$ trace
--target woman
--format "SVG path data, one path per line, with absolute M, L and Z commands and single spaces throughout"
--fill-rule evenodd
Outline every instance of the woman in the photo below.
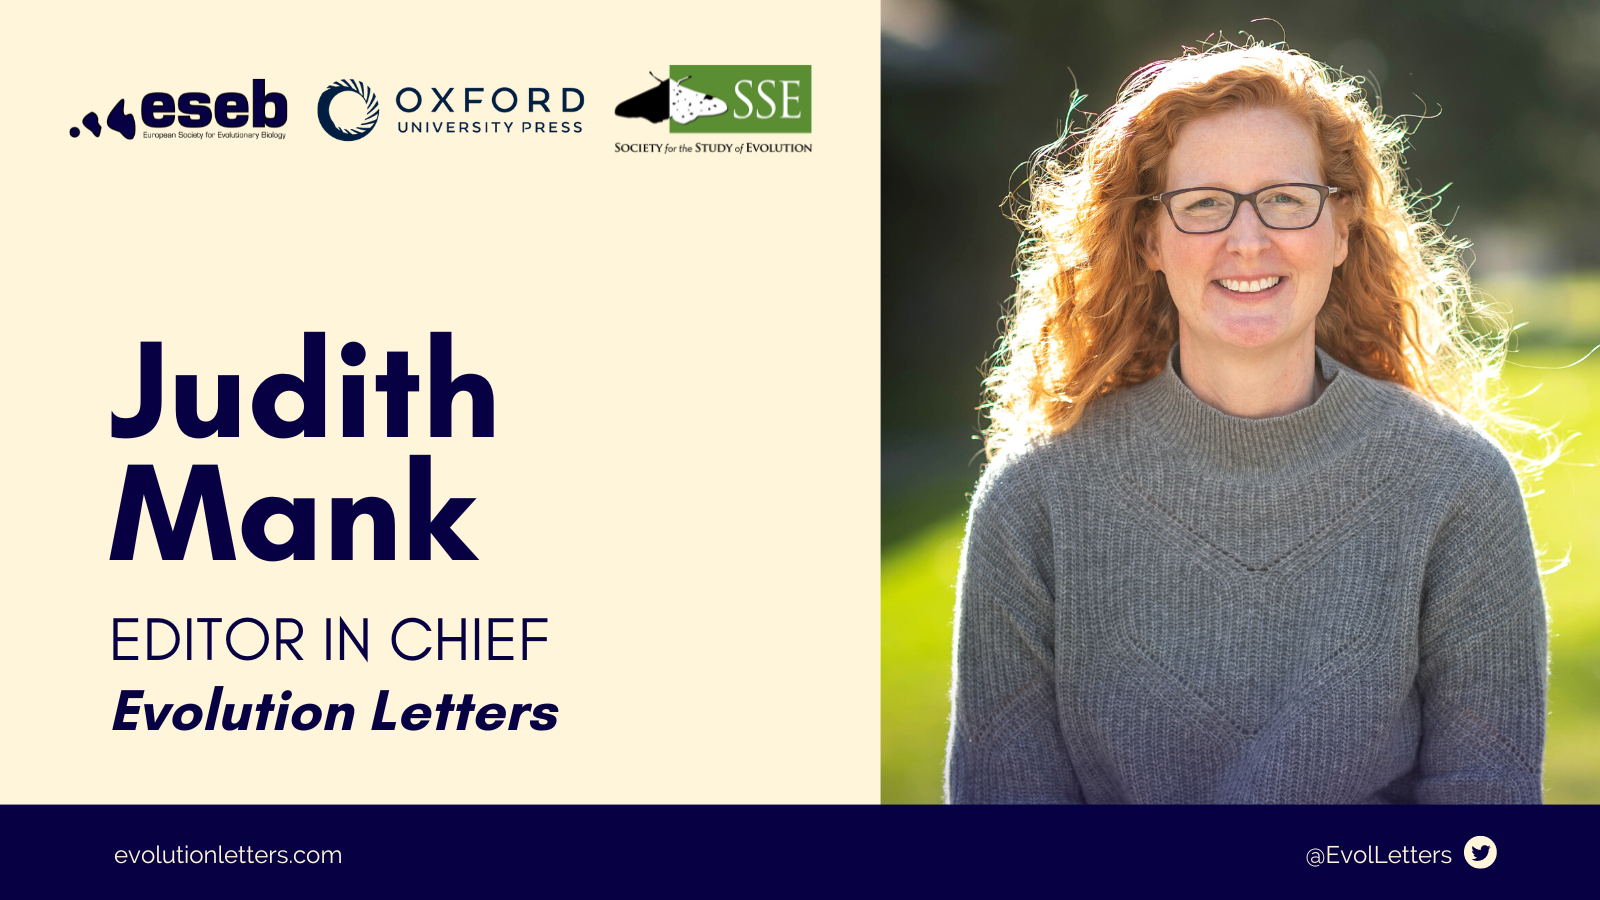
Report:
M 1473 301 L 1453 244 L 1409 204 L 1397 166 L 1403 131 L 1377 121 L 1352 83 L 1336 83 L 1319 64 L 1292 52 L 1262 46 L 1198 53 L 1141 70 L 1087 133 L 1062 138 L 1067 165 L 1048 155 L 1035 169 L 1015 315 L 991 383 L 990 464 L 974 496 L 960 574 L 953 716 L 945 777 L 950 802 L 1539 803 L 1547 637 L 1540 578 L 1518 478 L 1540 463 L 1510 456 L 1488 435 L 1516 427 L 1491 391 L 1503 346 L 1479 347 L 1464 329 Z

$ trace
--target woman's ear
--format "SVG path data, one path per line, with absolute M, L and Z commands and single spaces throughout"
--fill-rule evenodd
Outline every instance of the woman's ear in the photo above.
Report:
M 1157 223 L 1152 222 L 1144 229 L 1141 238 L 1141 254 L 1148 269 L 1152 271 L 1162 271 L 1159 247 L 1156 240 L 1155 232 Z
M 1348 246 L 1349 230 L 1347 201 L 1342 196 L 1339 202 L 1335 204 L 1333 220 L 1336 241 L 1334 257 L 1334 267 L 1336 268 L 1344 262 L 1348 254 Z

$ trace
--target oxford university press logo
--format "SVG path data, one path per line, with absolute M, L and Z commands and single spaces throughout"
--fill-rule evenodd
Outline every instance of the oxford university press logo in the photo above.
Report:
M 669 133 L 810 133 L 812 109 L 811 65 L 757 66 L 719 65 L 672 65 L 667 79 L 657 78 L 657 85 L 618 104 L 615 115 L 625 118 L 642 118 L 654 124 L 670 119 Z
M 348 142 L 362 139 L 375 128 L 379 117 L 379 107 L 374 92 L 362 82 L 351 79 L 345 79 L 331 83 L 318 98 L 317 115 L 319 123 L 328 135 L 338 140 Z M 353 127 L 342 127 L 335 123 L 331 115 L 331 105 L 336 98 L 347 92 L 359 97 L 365 102 L 365 117 Z

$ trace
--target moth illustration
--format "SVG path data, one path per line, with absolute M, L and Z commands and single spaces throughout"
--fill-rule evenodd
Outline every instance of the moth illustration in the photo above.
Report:
M 682 86 L 692 75 L 677 80 L 657 78 L 658 85 L 617 105 L 615 112 L 618 117 L 641 117 L 652 123 L 658 123 L 670 117 L 674 122 L 685 125 L 702 116 L 716 116 L 727 111 L 727 103 L 709 95 Z

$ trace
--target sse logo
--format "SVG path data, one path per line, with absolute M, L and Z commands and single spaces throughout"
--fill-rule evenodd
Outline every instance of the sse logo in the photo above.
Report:
M 726 103 L 710 95 L 683 87 L 683 83 L 692 75 L 679 79 L 658 80 L 658 86 L 619 104 L 616 109 L 617 116 L 644 118 L 653 123 L 658 123 L 669 117 L 677 124 L 686 125 L 701 116 L 717 116 L 727 111 Z
M 140 103 L 140 119 L 147 128 L 164 129 L 176 124 L 191 129 L 205 128 L 213 123 L 228 129 L 243 128 L 247 123 L 256 128 L 280 128 L 287 120 L 287 101 L 282 93 L 267 91 L 265 79 L 253 79 L 251 97 L 238 92 L 225 92 L 217 95 L 213 111 L 211 95 L 201 92 L 183 92 L 175 99 L 171 93 L 153 92 L 145 94 Z M 125 100 L 119 100 L 108 116 L 106 125 L 129 140 L 134 139 L 135 123 L 133 117 L 124 111 Z M 83 117 L 82 124 L 98 138 L 102 132 L 96 113 L 90 112 Z M 73 126 L 68 133 L 75 138 L 82 132 Z
M 643 118 L 654 124 L 671 118 L 670 133 L 811 133 L 811 66 L 672 66 L 667 80 L 657 79 L 658 85 L 618 104 L 615 115 L 626 118 Z M 691 77 L 695 80 L 693 89 L 683 86 Z

